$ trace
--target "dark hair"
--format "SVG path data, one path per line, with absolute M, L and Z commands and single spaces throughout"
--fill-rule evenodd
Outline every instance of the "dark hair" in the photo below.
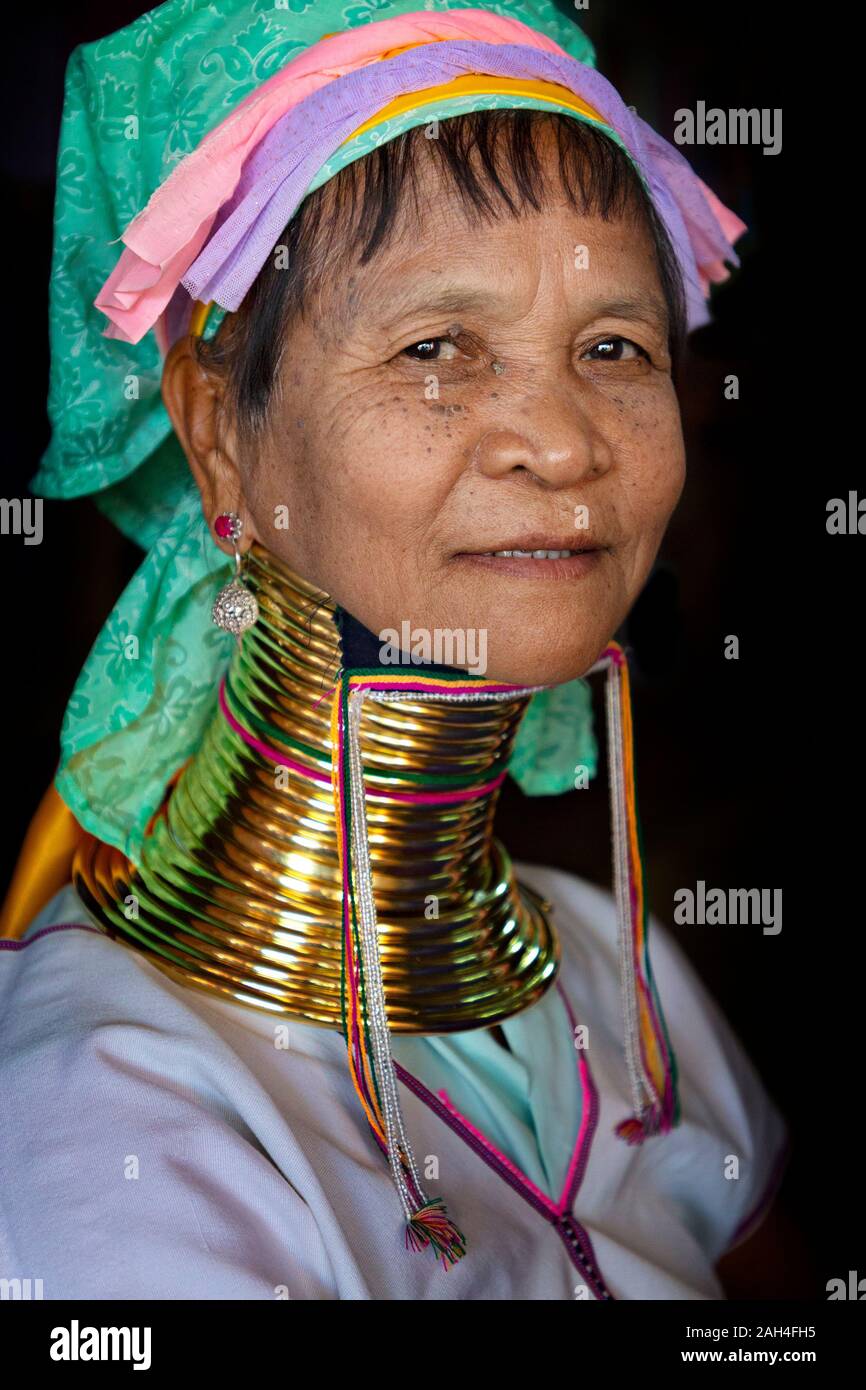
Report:
M 310 293 L 341 267 L 366 264 L 391 237 L 408 188 L 419 215 L 418 163 L 422 145 L 437 154 L 446 178 L 450 177 L 470 218 L 518 216 L 528 207 L 540 212 L 547 198 L 537 139 L 544 126 L 552 122 L 557 139 L 560 182 L 572 206 L 581 213 L 613 221 L 631 212 L 650 232 L 669 318 L 669 346 L 675 379 L 686 336 L 685 299 L 680 269 L 667 232 L 632 163 L 621 147 L 596 127 L 561 113 L 527 109 L 496 109 L 469 113 L 439 122 L 437 138 L 428 140 L 423 126 L 413 128 L 348 165 L 303 201 L 276 244 L 286 248 L 282 267 L 270 256 L 236 312 L 227 315 L 211 340 L 197 340 L 198 361 L 226 377 L 226 400 L 242 436 L 251 437 L 265 426 L 281 358 L 292 324 L 306 313 Z

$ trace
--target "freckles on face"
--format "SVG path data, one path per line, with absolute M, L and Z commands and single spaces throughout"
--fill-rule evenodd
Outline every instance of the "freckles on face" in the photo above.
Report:
M 253 511 L 259 536 L 276 550 L 300 573 L 359 615 L 369 610 L 371 595 L 400 592 L 410 578 L 412 591 L 418 591 L 426 531 L 443 504 L 450 487 L 450 472 L 441 463 L 454 438 L 451 421 L 467 407 L 428 400 L 416 382 L 399 380 L 345 348 L 334 352 L 299 351 L 294 375 L 302 378 L 298 398 L 305 400 L 303 417 L 278 420 L 258 463 Z M 290 528 L 269 538 L 268 518 L 281 500 L 291 516 Z
M 668 381 L 667 388 L 656 397 L 637 391 L 625 391 L 610 401 L 614 416 L 610 429 L 616 440 L 618 487 L 611 490 L 611 505 L 621 533 L 630 540 L 620 553 L 628 568 L 628 587 L 633 599 L 648 576 L 670 516 L 681 494 L 685 479 L 685 458 L 679 413 L 672 384 Z
M 244 489 L 260 538 L 308 580 L 325 590 L 376 633 L 408 619 L 414 627 L 486 630 L 490 676 L 542 684 L 573 678 L 588 668 L 619 625 L 646 579 L 684 480 L 684 458 L 678 408 L 670 376 L 664 303 L 649 235 L 633 217 L 618 224 L 580 215 L 563 200 L 540 212 L 469 227 L 455 196 L 440 188 L 422 225 L 402 231 L 346 284 L 337 279 L 319 316 L 295 325 L 282 362 L 278 409 Z M 551 549 L 595 549 L 595 560 L 580 577 L 555 579 L 541 568 L 521 577 L 476 559 L 492 550 L 512 549 L 543 536 Z M 273 530 L 273 508 L 287 506 L 290 530 Z M 574 245 L 589 247 L 589 268 L 575 269 Z M 579 509 L 589 516 L 589 530 L 576 528 Z

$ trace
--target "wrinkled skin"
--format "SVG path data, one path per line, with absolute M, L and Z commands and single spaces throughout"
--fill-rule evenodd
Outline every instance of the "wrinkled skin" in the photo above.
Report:
M 645 582 L 684 482 L 684 448 L 668 349 L 666 310 L 649 232 L 634 215 L 608 222 L 574 212 L 557 183 L 555 146 L 543 145 L 550 207 L 474 225 L 431 161 L 420 172 L 424 194 L 423 225 L 404 207 L 396 236 L 366 265 L 332 277 L 314 298 L 305 319 L 292 328 L 279 370 L 268 428 L 251 452 L 233 426 L 217 426 L 220 386 L 198 366 L 187 338 L 174 346 L 164 369 L 163 396 L 196 477 L 210 523 L 221 510 L 239 510 L 245 524 L 244 545 L 255 537 L 377 633 L 408 620 L 412 628 L 486 630 L 487 676 L 519 683 L 551 685 L 586 672 L 623 619 Z M 466 558 L 466 553 L 512 548 L 539 534 L 558 548 L 598 547 L 584 574 L 566 573 L 568 561 L 512 565 Z M 588 247 L 588 268 L 574 265 L 577 246 Z M 274 525 L 280 507 L 288 509 L 288 530 Z

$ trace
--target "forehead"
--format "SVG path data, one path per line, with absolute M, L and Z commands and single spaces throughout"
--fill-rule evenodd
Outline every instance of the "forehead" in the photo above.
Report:
M 416 306 L 456 314 L 508 306 L 530 280 L 565 278 L 572 282 L 569 293 L 601 284 L 610 295 L 627 288 L 667 318 L 654 244 L 639 198 L 628 186 L 618 213 L 585 212 L 580 189 L 570 198 L 563 184 L 555 135 L 543 127 L 536 145 L 541 170 L 530 186 L 536 207 L 522 197 L 499 165 L 505 196 L 482 174 L 479 183 L 489 211 L 474 206 L 444 167 L 430 140 L 417 142 L 414 169 L 397 191 L 385 240 L 363 264 L 360 257 L 372 224 L 367 216 L 362 236 L 354 235 L 358 212 L 334 200 L 330 235 L 339 239 L 343 222 L 346 252 L 334 251 L 340 267 L 327 277 L 327 299 L 342 332 L 359 323 L 388 325 Z M 592 275 L 577 276 L 581 249 Z
M 650 232 L 643 221 L 630 217 L 606 220 L 563 204 L 513 217 L 504 210 L 496 221 L 469 226 L 461 210 L 432 209 L 419 228 L 404 227 L 365 265 L 355 264 L 348 275 L 335 277 L 329 307 L 341 332 L 399 331 L 401 324 L 418 314 L 462 316 L 477 314 L 488 320 L 510 321 L 530 312 L 533 305 L 543 303 L 555 310 L 595 308 L 610 314 L 649 320 L 666 330 L 669 316 Z

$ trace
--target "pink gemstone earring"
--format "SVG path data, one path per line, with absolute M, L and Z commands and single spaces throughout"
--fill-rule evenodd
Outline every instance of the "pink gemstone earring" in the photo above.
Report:
M 214 524 L 215 533 L 221 539 L 230 540 L 234 549 L 235 577 L 219 591 L 213 606 L 212 617 L 214 623 L 239 638 L 243 632 L 254 624 L 260 615 L 256 597 L 239 580 L 242 558 L 237 544 L 242 534 L 243 524 L 240 517 L 234 512 L 219 515 Z

